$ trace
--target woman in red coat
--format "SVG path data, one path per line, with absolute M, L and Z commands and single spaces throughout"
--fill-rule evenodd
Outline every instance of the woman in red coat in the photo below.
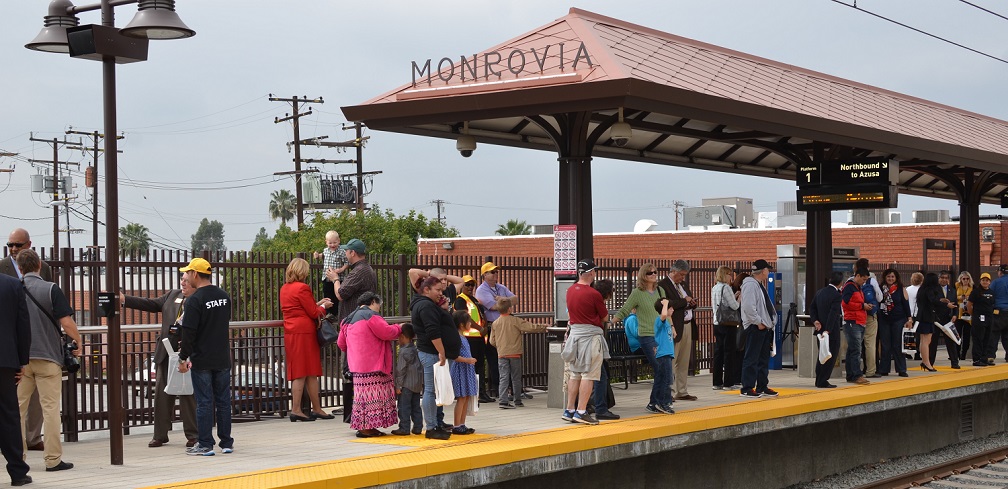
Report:
M 322 373 L 320 350 L 317 337 L 318 320 L 332 304 L 328 297 L 316 302 L 309 284 L 305 282 L 310 270 L 308 262 L 300 258 L 294 258 L 286 269 L 285 280 L 279 295 L 284 324 L 284 339 L 286 356 L 287 378 L 292 381 L 292 408 L 289 417 L 290 421 L 313 421 L 318 418 L 325 419 L 333 419 L 332 415 L 327 414 L 321 409 L 319 390 L 319 377 Z M 306 384 L 313 412 L 306 416 L 301 410 L 301 400 Z

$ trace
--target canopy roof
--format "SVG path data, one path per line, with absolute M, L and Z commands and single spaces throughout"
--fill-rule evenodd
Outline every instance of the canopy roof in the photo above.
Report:
M 349 120 L 363 122 L 372 129 L 455 139 L 463 130 L 463 121 L 468 121 L 468 132 L 481 143 L 557 151 L 552 133 L 562 130 L 555 114 L 589 112 L 588 134 L 597 137 L 592 156 L 795 180 L 798 163 L 811 161 L 814 150 L 823 158 L 888 157 L 900 160 L 900 192 L 960 199 L 974 171 L 985 173 L 974 193 L 984 202 L 998 202 L 1008 183 L 1000 174 L 1008 169 L 1008 122 L 982 115 L 685 38 L 574 8 L 564 17 L 475 55 L 451 55 L 440 61 L 414 62 L 412 82 L 361 104 L 342 108 Z M 617 146 L 607 133 L 621 107 L 634 134 L 624 147 Z

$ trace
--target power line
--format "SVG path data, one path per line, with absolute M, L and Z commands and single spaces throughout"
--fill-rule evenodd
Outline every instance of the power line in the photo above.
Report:
M 1008 60 L 989 54 L 925 31 L 923 30 L 864 9 L 857 6 L 856 2 L 852 5 L 839 0 L 829 0 L 835 3 L 845 6 L 908 29 L 969 51 L 1004 63 L 1008 64 Z
M 966 0 L 958 0 L 961 2 L 993 15 L 1005 20 L 1008 20 L 1008 17 L 992 11 L 988 9 L 970 2 Z

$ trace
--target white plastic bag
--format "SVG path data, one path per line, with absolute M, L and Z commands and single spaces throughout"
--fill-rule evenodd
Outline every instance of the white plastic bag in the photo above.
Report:
M 168 338 L 163 338 L 162 341 L 169 355 L 168 367 L 166 375 L 166 385 L 164 390 L 166 394 L 173 395 L 193 395 L 193 388 L 191 371 L 184 372 L 179 372 L 177 367 L 179 363 L 179 354 L 173 348 Z
M 436 362 L 433 367 L 435 394 L 435 401 L 437 406 L 449 406 L 453 404 L 455 396 L 450 373 L 449 363 L 447 360 L 443 366 Z
M 819 346 L 818 355 L 820 364 L 825 364 L 832 356 L 829 350 L 829 336 L 828 331 L 823 331 L 818 337 Z
M 473 395 L 468 398 L 467 412 L 467 416 L 474 416 L 478 413 L 479 409 L 479 395 Z M 476 377 L 477 381 L 476 384 L 479 385 L 479 376 L 477 373 Z

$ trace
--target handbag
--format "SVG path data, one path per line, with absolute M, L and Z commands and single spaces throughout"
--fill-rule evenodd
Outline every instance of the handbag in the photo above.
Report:
M 722 288 L 721 299 L 718 303 L 717 310 L 718 325 L 725 326 L 741 326 L 741 316 L 740 309 L 734 309 L 724 303 L 723 298 L 724 288 Z
M 738 327 L 736 334 L 736 346 L 738 351 L 745 351 L 746 343 L 748 332 L 749 327 Z
M 28 290 L 26 286 L 24 289 L 25 293 L 46 317 L 52 322 L 61 341 L 63 356 L 63 367 L 71 374 L 78 372 L 80 369 L 80 360 L 73 353 L 78 347 L 76 341 L 63 333 L 61 328 L 58 323 L 54 318 L 34 297 Z
M 167 351 L 169 360 L 168 363 L 169 367 L 167 372 L 164 392 L 169 395 L 193 395 L 194 391 L 192 380 L 191 371 L 181 372 L 176 368 L 170 368 L 179 364 L 179 353 L 173 347 L 169 338 L 163 338 L 162 341 Z
M 338 328 L 336 328 L 330 319 L 331 315 L 323 316 L 319 321 L 319 326 L 317 329 L 317 339 L 320 347 L 326 347 L 337 341 L 338 337 Z

